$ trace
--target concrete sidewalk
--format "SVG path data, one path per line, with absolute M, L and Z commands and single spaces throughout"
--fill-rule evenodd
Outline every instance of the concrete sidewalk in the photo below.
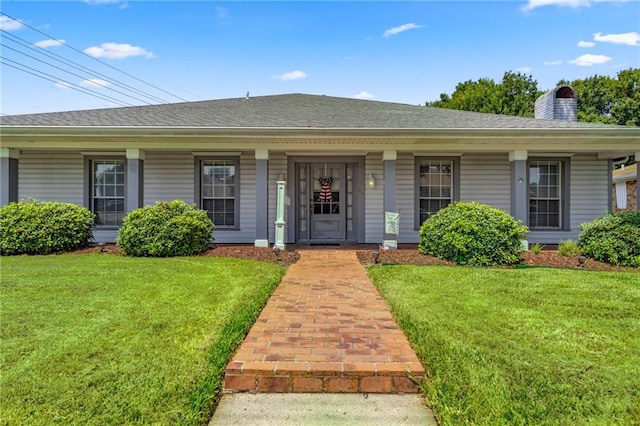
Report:
M 437 423 L 431 411 L 424 404 L 420 395 L 358 394 L 319 394 L 289 393 L 285 394 L 249 393 L 237 393 L 224 395 L 209 425 L 294 426 L 322 425 L 375 426 L 436 426 Z

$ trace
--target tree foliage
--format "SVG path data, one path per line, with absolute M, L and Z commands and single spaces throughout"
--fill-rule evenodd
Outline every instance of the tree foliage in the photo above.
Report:
M 501 82 L 497 84 L 494 80 L 487 78 L 482 78 L 476 81 L 469 80 L 458 84 L 455 90 L 451 96 L 445 93 L 440 94 L 440 100 L 426 103 L 427 106 L 499 114 L 533 117 L 535 101 L 543 92 L 538 89 L 537 82 L 530 76 L 519 72 L 515 73 L 510 71 L 504 74 Z
M 569 80 L 560 80 L 557 85 L 568 84 L 574 88 L 578 101 L 578 121 L 635 126 L 640 126 L 640 68 L 631 68 L 617 72 L 615 77 L 595 75 L 584 79 Z M 482 78 L 476 81 L 469 80 L 458 84 L 451 95 L 442 92 L 439 100 L 425 103 L 428 106 L 509 115 L 533 117 L 535 100 L 545 92 L 538 90 L 538 82 L 529 75 L 510 71 L 505 73 L 501 82 L 496 84 L 492 79 Z

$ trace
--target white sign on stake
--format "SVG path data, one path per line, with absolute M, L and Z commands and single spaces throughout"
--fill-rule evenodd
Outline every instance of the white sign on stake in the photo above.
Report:
M 391 212 L 385 212 L 385 233 L 390 234 L 395 234 L 395 235 L 399 234 L 399 213 Z

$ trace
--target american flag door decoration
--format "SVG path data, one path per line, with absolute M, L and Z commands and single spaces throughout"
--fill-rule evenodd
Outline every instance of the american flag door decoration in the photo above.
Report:
M 328 202 L 332 201 L 332 197 L 331 186 L 333 182 L 332 177 L 319 177 L 320 188 L 320 192 L 318 197 L 319 201 L 323 201 Z

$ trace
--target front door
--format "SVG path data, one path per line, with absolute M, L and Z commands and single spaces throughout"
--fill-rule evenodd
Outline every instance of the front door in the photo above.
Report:
M 340 240 L 345 238 L 344 231 L 344 211 L 341 193 L 343 167 L 338 164 L 328 164 L 312 164 L 310 169 L 311 171 L 310 190 L 310 240 Z
M 314 162 L 304 163 L 297 163 L 297 240 L 302 242 L 307 241 L 313 243 L 324 243 L 348 241 L 354 239 L 353 224 L 353 180 L 355 164 L 350 163 L 326 162 Z

